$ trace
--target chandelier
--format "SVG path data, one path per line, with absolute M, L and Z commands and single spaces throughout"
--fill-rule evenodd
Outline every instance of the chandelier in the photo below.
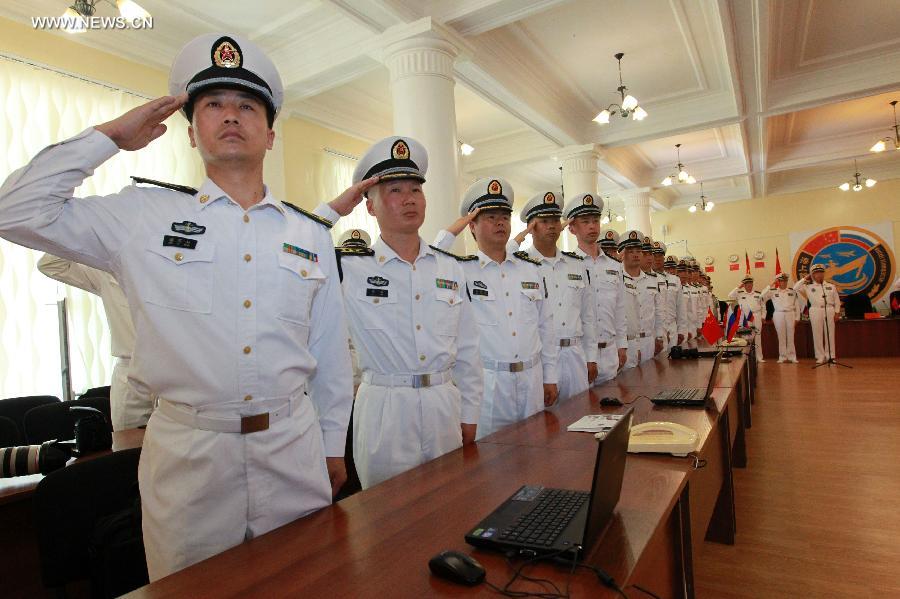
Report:
M 689 175 L 685 169 L 685 165 L 680 162 L 680 150 L 681 144 L 675 144 L 676 152 L 676 168 L 677 174 L 672 174 L 666 177 L 661 181 L 661 185 L 666 186 L 670 186 L 675 183 L 684 184 L 692 184 L 696 183 L 696 179 L 693 176 Z
M 627 87 L 623 84 L 622 79 L 621 60 L 625 54 L 620 52 L 613 55 L 618 62 L 619 84 L 618 90 L 621 100 L 620 104 L 612 103 L 592 120 L 600 124 L 608 124 L 612 114 L 617 113 L 624 118 L 631 116 L 633 120 L 640 121 L 647 117 L 648 113 L 638 105 L 638 100 L 632 95 L 626 95 Z
M 700 185 L 700 201 L 696 203 L 689 207 L 689 212 L 695 213 L 699 210 L 709 212 L 713 209 L 715 204 L 712 202 L 707 200 L 706 196 L 703 193 L 703 185 L 701 180 Z
M 626 219 L 621 215 L 612 213 L 608 208 L 606 215 L 603 216 L 601 220 L 601 224 L 605 225 L 609 223 L 613 220 L 617 222 L 622 222 Z
M 854 159 L 854 167 L 855 171 L 853 181 L 847 181 L 838 186 L 840 190 L 845 191 L 852 190 L 856 192 L 863 190 L 863 183 L 861 183 L 861 174 L 858 170 L 857 161 Z M 864 182 L 865 187 L 870 188 L 874 186 L 878 181 L 867 177 Z
M 893 139 L 891 136 L 887 136 L 881 139 L 873 145 L 870 149 L 871 152 L 881 152 L 885 150 L 888 144 L 892 144 L 896 150 L 900 150 L 900 125 L 897 120 L 896 106 L 898 101 L 894 100 L 889 103 L 893 107 L 894 123 L 893 127 L 894 131 Z

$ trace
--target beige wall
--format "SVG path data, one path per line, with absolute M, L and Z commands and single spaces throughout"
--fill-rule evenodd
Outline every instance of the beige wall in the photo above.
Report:
M 760 289 L 771 282 L 774 275 L 775 248 L 779 253 L 783 269 L 790 273 L 792 257 L 788 233 L 815 230 L 835 226 L 892 222 L 896 253 L 897 243 L 900 239 L 900 179 L 878 182 L 875 187 L 857 193 L 828 188 L 793 194 L 718 204 L 711 213 L 692 214 L 683 208 L 652 214 L 653 236 L 666 242 L 687 239 L 690 252 L 702 263 L 706 255 L 714 258 L 715 273 L 710 273 L 717 295 L 721 298 L 737 285 L 745 272 L 743 251 L 750 253 L 751 271 Z M 753 254 L 757 249 L 765 252 L 766 268 L 757 270 L 753 268 Z M 728 271 L 728 256 L 738 253 L 741 266 L 739 271 Z M 674 253 L 684 255 L 684 246 L 676 244 Z M 663 225 L 669 226 L 665 237 L 660 231 Z

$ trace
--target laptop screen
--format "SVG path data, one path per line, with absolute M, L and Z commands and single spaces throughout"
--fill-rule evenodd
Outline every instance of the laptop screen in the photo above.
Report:
M 633 412 L 630 410 L 607 435 L 603 441 L 598 442 L 598 454 L 596 460 L 583 540 L 583 550 L 589 549 L 601 534 L 605 526 L 610 520 L 615 507 L 619 500 L 624 474 L 627 450 L 632 422 Z
M 707 399 L 711 398 L 715 385 L 717 374 L 718 369 L 722 358 L 723 352 L 719 351 L 715 356 L 707 387 L 705 397 L 703 398 Z

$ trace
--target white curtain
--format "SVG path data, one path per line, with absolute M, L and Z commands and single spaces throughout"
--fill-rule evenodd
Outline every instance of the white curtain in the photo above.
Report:
M 77 394 L 91 387 L 109 384 L 112 366 L 108 328 L 99 298 L 68 286 L 59 285 L 37 272 L 35 265 L 41 254 L 0 240 L 0 398 L 38 394 L 62 395 L 56 303 L 57 295 L 67 297 L 73 389 Z M 29 65 L 0 55 L 0 103 L 4 107 L 0 122 L 0 180 L 22 166 L 43 147 L 72 136 L 92 125 L 109 120 L 142 103 L 148 99 L 50 70 Z M 95 175 L 75 191 L 76 196 L 113 193 L 129 184 L 132 175 L 197 186 L 204 178 L 202 163 L 187 141 L 187 122 L 179 113 L 167 120 L 169 130 L 165 136 L 139 152 L 122 152 L 96 170 Z

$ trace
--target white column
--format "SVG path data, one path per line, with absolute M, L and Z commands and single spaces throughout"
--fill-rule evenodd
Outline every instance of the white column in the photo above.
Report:
M 599 177 L 599 161 L 602 156 L 598 146 L 589 143 L 590 145 L 572 146 L 564 148 L 557 153 L 558 159 L 562 168 L 563 187 L 566 201 L 572 198 L 573 194 L 598 193 Z
M 430 244 L 437 232 L 457 218 L 461 195 L 458 186 L 459 163 L 457 142 L 453 66 L 458 53 L 456 46 L 441 38 L 420 36 L 393 43 L 385 47 L 385 62 L 389 70 L 393 109 L 394 134 L 412 136 L 424 145 L 429 155 L 429 165 L 424 188 L 427 201 L 426 217 L 420 234 Z M 462 248 L 462 242 L 458 241 L 456 248 Z
M 642 188 L 630 189 L 617 193 L 623 199 L 625 207 L 625 216 L 626 220 L 625 224 L 627 229 L 636 229 L 647 235 L 652 235 L 650 212 L 650 187 L 644 187 Z

